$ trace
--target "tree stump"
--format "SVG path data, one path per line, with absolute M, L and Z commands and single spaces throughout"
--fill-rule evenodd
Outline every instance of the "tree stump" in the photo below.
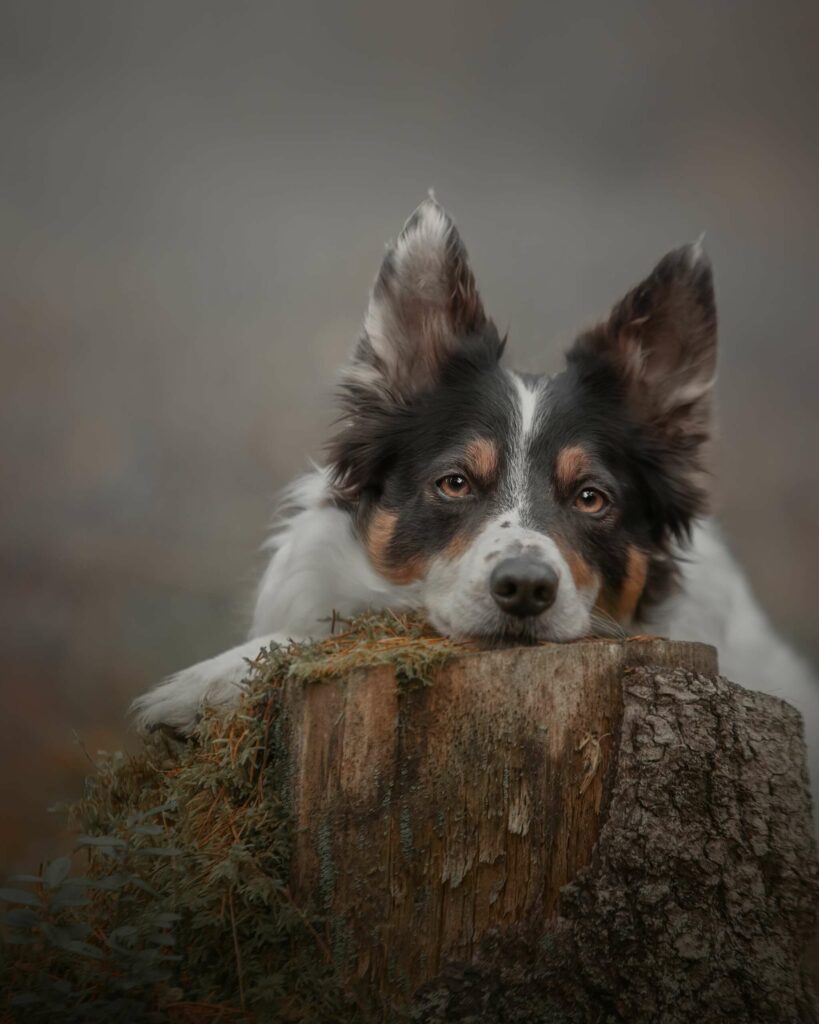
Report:
M 799 964 L 815 923 L 817 871 L 799 716 L 777 698 L 749 692 L 717 677 L 716 651 L 704 645 L 650 639 L 568 644 L 467 653 L 439 668 L 430 686 L 400 687 L 390 666 L 361 671 L 344 680 L 289 686 L 285 700 L 297 834 L 292 884 L 295 899 L 325 912 L 333 960 L 350 987 L 392 1009 L 414 1006 L 417 1020 L 528 1020 L 653 1022 L 746 1020 L 750 1022 L 811 1020 L 812 1004 Z

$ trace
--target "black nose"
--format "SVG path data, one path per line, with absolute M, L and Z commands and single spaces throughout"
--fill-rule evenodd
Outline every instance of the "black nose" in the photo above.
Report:
M 547 609 L 555 602 L 559 579 L 557 572 L 547 564 L 522 557 L 517 557 L 504 560 L 497 565 L 490 577 L 490 590 L 497 605 L 506 613 L 521 617 L 537 616 Z

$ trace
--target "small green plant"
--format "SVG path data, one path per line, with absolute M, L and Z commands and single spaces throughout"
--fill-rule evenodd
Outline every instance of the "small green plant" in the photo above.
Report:
M 1 919 L 6 929 L 4 967 L 15 991 L 8 1002 L 11 1010 L 25 1011 L 25 1020 L 83 1019 L 90 1022 L 104 1019 L 113 1012 L 130 1021 L 147 1022 L 163 1019 L 156 1010 L 181 958 L 174 950 L 175 940 L 173 929 L 180 915 L 162 909 L 157 901 L 141 901 L 134 896 L 140 891 L 159 896 L 142 880 L 138 858 L 169 856 L 177 851 L 145 847 L 137 849 L 121 836 L 79 836 L 78 848 L 95 847 L 110 860 L 110 871 L 95 876 L 71 876 L 72 858 L 62 857 L 49 863 L 40 875 L 17 875 L 12 880 L 19 887 L 0 890 L 0 896 L 10 907 Z M 132 817 L 133 835 L 153 834 L 150 812 Z
M 91 1024 L 95 1022 L 304 1021 L 339 1024 L 361 1020 L 360 1008 L 335 977 L 332 925 L 316 893 L 316 906 L 295 905 L 289 889 L 293 834 L 289 794 L 289 768 L 282 700 L 284 682 L 342 677 L 366 665 L 392 663 L 401 686 L 428 685 L 435 667 L 452 655 L 457 646 L 434 635 L 420 621 L 388 615 L 360 617 L 343 632 L 317 644 L 270 648 L 249 666 L 247 695 L 228 717 L 206 714 L 196 740 L 185 742 L 159 733 L 148 737 L 137 755 L 101 754 L 82 799 L 66 809 L 70 827 L 79 832 L 74 858 L 60 857 L 35 875 L 17 875 L 0 894 L 5 906 L 0 974 L 10 1020 Z

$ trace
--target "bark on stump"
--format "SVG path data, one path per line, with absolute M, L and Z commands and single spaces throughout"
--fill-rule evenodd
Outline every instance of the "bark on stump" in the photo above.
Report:
M 297 833 L 292 890 L 298 900 L 315 903 L 327 914 L 329 940 L 337 967 L 361 997 L 423 1021 L 703 1022 L 736 1020 L 756 1024 L 813 1020 L 813 1006 L 800 962 L 815 923 L 817 870 L 799 715 L 776 698 L 743 690 L 717 676 L 716 651 L 703 645 L 652 640 L 588 642 L 465 654 L 438 670 L 431 685 L 401 692 L 391 667 L 363 670 L 347 679 L 289 687 L 286 703 Z

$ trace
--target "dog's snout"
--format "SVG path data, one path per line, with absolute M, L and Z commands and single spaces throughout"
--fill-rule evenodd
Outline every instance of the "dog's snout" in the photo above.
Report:
M 496 566 L 490 577 L 490 589 L 494 600 L 505 613 L 520 617 L 529 617 L 539 615 L 551 606 L 556 599 L 559 579 L 557 572 L 551 567 L 542 562 L 520 557 L 506 559 Z

